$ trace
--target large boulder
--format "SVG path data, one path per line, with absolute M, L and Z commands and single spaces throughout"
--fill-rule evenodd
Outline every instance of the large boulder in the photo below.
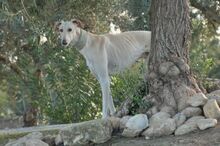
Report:
M 32 133 L 31 133 L 14 141 L 8 143 L 4 146 L 49 146 L 48 144 L 40 140 L 43 139 L 43 134 L 39 132 L 34 132 Z
M 215 119 L 201 119 L 197 121 L 197 126 L 198 126 L 200 130 L 204 130 L 208 128 L 215 127 L 217 124 L 217 120 Z
M 162 122 L 167 119 L 171 117 L 171 115 L 165 112 L 159 112 L 155 114 L 151 117 L 149 123 L 150 121 L 150 126 L 156 125 L 160 125 L 161 123 Z
M 198 107 L 188 107 L 186 108 L 180 112 L 186 116 L 186 118 L 189 118 L 194 116 L 198 116 L 202 114 L 202 110 Z
M 143 132 L 142 135 L 146 137 L 158 137 L 172 134 L 176 128 L 176 123 L 174 119 L 170 118 L 170 115 L 164 112 L 160 112 L 156 114 L 151 117 L 150 122 L 150 127 Z
M 95 143 L 103 143 L 107 141 L 111 138 L 112 130 L 113 132 L 112 126 L 110 121 L 105 119 L 97 119 L 99 120 L 94 120 L 80 123 L 74 124 L 71 125 L 67 127 L 60 131 L 60 134 L 62 138 L 64 145 L 69 145 L 67 146 L 76 145 L 88 145 L 90 142 Z
M 216 101 L 215 99 L 212 99 L 208 100 L 208 101 L 204 106 L 203 108 L 204 114 L 207 118 L 219 119 L 220 117 L 220 110 L 219 106 Z
M 143 114 L 138 114 L 134 116 L 129 119 L 126 124 L 126 128 L 137 130 L 142 130 L 148 127 L 148 119 L 147 115 Z
M 134 137 L 139 135 L 142 131 L 148 127 L 148 120 L 147 115 L 143 114 L 138 114 L 134 116 L 129 119 L 126 124 L 126 127 L 123 132 L 122 135 L 126 137 Z
M 187 103 L 192 106 L 195 107 L 201 106 L 205 105 L 208 100 L 208 98 L 202 93 L 196 93 L 195 95 L 191 96 L 188 97 Z
M 48 144 L 38 139 L 26 139 L 28 140 L 23 141 L 25 140 L 17 140 L 13 142 L 10 142 L 4 146 L 50 146 Z
M 198 129 L 197 122 L 198 120 L 203 119 L 205 118 L 202 116 L 196 116 L 194 117 L 193 117 L 189 119 L 182 125 L 178 127 L 175 131 L 175 135 L 181 135 L 189 133 Z

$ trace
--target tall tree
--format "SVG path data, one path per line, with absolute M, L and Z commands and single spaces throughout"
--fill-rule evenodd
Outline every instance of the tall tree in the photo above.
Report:
M 191 31 L 190 27 L 189 6 L 189 0 L 153 0 L 151 6 L 151 19 L 152 41 L 150 54 L 149 59 L 149 71 L 148 75 L 149 85 L 149 98 L 154 104 L 154 109 L 156 108 L 160 111 L 165 111 L 173 114 L 180 111 L 188 106 L 185 102 L 186 97 L 190 96 L 200 91 L 195 79 L 194 79 L 189 66 L 189 50 L 190 40 L 189 42 Z

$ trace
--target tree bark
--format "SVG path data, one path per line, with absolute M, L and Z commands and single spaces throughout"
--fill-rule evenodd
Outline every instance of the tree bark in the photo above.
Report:
M 191 96 L 197 92 L 201 92 L 190 70 L 189 64 L 189 50 L 190 40 L 189 42 L 191 31 L 190 27 L 189 6 L 189 0 L 153 0 L 151 6 L 151 24 L 152 36 L 151 49 L 149 57 L 149 71 L 147 76 L 149 83 L 149 97 L 150 101 L 154 104 L 154 110 L 157 109 L 160 111 L 164 111 L 173 114 L 180 111 L 188 106 L 185 102 L 185 97 Z

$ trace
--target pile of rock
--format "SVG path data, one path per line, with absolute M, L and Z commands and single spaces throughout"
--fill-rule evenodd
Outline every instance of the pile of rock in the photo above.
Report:
M 219 106 L 220 102 L 220 90 L 211 93 L 205 96 L 204 94 L 200 93 L 195 94 L 194 96 L 186 97 L 184 102 L 187 106 L 178 113 L 174 115 L 173 112 L 164 112 L 167 111 L 171 111 L 169 107 L 165 108 L 159 112 L 155 113 L 148 121 L 147 115 L 143 114 L 138 114 L 134 116 L 125 116 L 121 118 L 113 117 L 103 120 L 105 119 L 94 120 L 76 124 L 70 124 L 66 126 L 60 130 L 59 134 L 54 136 L 43 136 L 42 133 L 33 133 L 21 138 L 14 141 L 9 142 L 6 146 L 46 146 L 87 145 L 91 143 L 103 143 L 111 139 L 112 134 L 114 131 L 121 132 L 122 136 L 129 137 L 134 137 L 143 136 L 147 139 L 153 137 L 157 137 L 174 134 L 175 135 L 181 135 L 186 134 L 193 131 L 200 130 L 204 130 L 208 128 L 215 127 L 219 118 L 220 120 L 220 110 Z
M 135 127 L 135 123 L 141 123 L 140 121 L 138 122 L 137 121 L 132 124 L 126 124 L 126 126 L 122 134 L 123 136 L 130 137 L 134 137 L 140 135 L 147 137 L 145 138 L 147 139 L 151 137 L 157 137 L 174 134 L 175 135 L 181 135 L 186 134 L 193 131 L 200 130 L 204 130 L 208 128 L 215 127 L 216 123 L 217 125 L 217 120 L 220 119 L 220 110 L 219 106 L 220 102 L 220 90 L 217 90 L 205 96 L 203 93 L 198 93 L 192 96 L 184 98 L 185 108 L 183 108 L 180 112 L 175 115 L 172 115 L 173 112 L 163 112 L 163 111 L 155 113 L 149 120 L 148 128 L 142 126 L 142 132 L 140 129 L 130 130 L 126 130 L 129 129 L 133 129 L 129 126 Z M 139 118 L 140 119 L 136 118 L 138 120 L 142 120 L 142 122 L 148 122 L 148 120 L 143 119 Z M 129 134 L 126 133 L 129 131 Z M 131 118 L 131 119 L 135 117 L 135 116 Z M 139 133 L 136 132 L 139 131 Z

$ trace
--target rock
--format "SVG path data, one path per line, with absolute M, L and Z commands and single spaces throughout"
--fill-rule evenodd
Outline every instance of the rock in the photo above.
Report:
M 135 137 L 139 135 L 142 131 L 148 127 L 148 120 L 147 115 L 143 114 L 138 114 L 134 116 L 129 119 L 126 124 L 126 127 L 123 132 L 122 135 L 126 137 Z
M 50 146 L 48 144 L 38 139 L 27 139 L 26 141 L 22 141 L 18 140 L 7 144 L 4 146 Z
M 151 126 L 155 125 L 155 126 L 159 125 L 164 121 L 170 118 L 171 116 L 167 113 L 163 112 L 159 112 L 155 114 L 150 118 L 150 123 L 149 121 L 150 125 Z
M 175 111 L 172 107 L 168 106 L 164 106 L 163 109 L 162 107 L 160 111 L 163 112 L 170 114 L 172 116 L 176 115 L 175 114 Z
M 111 124 L 113 129 L 118 130 L 120 126 L 120 118 L 116 117 L 109 117 L 108 120 L 110 120 Z
M 89 145 L 87 144 L 91 142 L 94 143 L 103 143 L 107 141 L 111 138 L 112 130 L 111 122 L 109 120 L 103 119 L 100 119 L 96 120 L 88 121 L 76 124 L 72 124 L 72 125 L 67 127 L 60 131 L 60 134 L 63 140 L 65 146 L 66 145 Z
M 201 119 L 197 121 L 197 126 L 198 126 L 200 130 L 204 130 L 208 128 L 215 127 L 217 124 L 217 120 L 215 119 Z
M 203 116 L 196 116 L 192 117 L 185 122 L 186 123 L 192 123 L 196 124 L 198 120 L 205 119 L 205 117 Z
M 208 98 L 202 93 L 196 93 L 195 95 L 188 97 L 187 103 L 192 106 L 195 107 L 201 106 L 205 105 L 208 100 Z
M 120 124 L 119 128 L 121 129 L 125 129 L 126 127 L 126 125 L 127 121 L 132 117 L 130 116 L 125 116 L 120 119 Z
M 220 118 L 220 109 L 215 99 L 212 99 L 208 100 L 208 101 L 203 108 L 204 113 L 207 118 L 211 118 L 216 119 Z
M 208 98 L 209 99 L 215 99 L 217 102 L 219 106 L 220 104 L 220 90 L 215 90 L 217 91 L 214 91 L 206 95 Z
M 178 127 L 175 131 L 175 135 L 181 135 L 189 133 L 198 129 L 196 124 L 192 123 L 186 123 Z
M 51 135 L 48 135 L 44 136 L 45 137 L 41 140 L 46 143 L 50 146 L 55 146 L 55 136 Z
M 49 146 L 48 144 L 40 140 L 43 139 L 43 134 L 39 132 L 34 132 L 32 133 L 31 133 L 21 138 L 20 138 L 17 140 L 7 143 L 5 146 Z
M 143 114 L 138 114 L 134 116 L 129 119 L 126 124 L 126 128 L 133 130 L 141 130 L 141 131 L 146 128 L 147 128 L 149 124 L 148 123 L 148 119 L 147 115 Z
M 58 146 L 62 144 L 63 142 L 63 141 L 60 134 L 58 134 L 55 139 L 55 145 Z
M 188 120 L 182 125 L 178 127 L 175 131 L 175 135 L 181 135 L 189 133 L 198 129 L 197 122 L 198 120 L 203 119 L 205 118 L 202 116 L 195 116 L 197 117 L 193 117 Z
M 164 136 L 172 134 L 175 130 L 176 128 L 176 124 L 174 119 L 169 118 L 164 121 L 161 121 L 159 125 L 155 126 L 157 125 L 150 124 L 152 125 L 142 133 L 143 136 L 148 137 L 157 137 Z
M 173 118 L 175 120 L 176 126 L 177 127 L 178 127 L 183 124 L 186 120 L 186 116 L 184 115 L 185 114 L 180 113 L 176 114 Z
M 139 135 L 141 135 L 139 134 L 143 131 L 141 130 L 142 131 L 138 130 L 130 129 L 127 128 L 123 130 L 122 135 L 122 136 L 127 137 L 135 137 Z
M 43 134 L 40 132 L 34 132 L 30 133 L 27 135 L 21 138 L 26 139 L 41 139 L 39 140 L 43 139 Z
M 186 108 L 182 111 L 180 112 L 186 116 L 186 118 L 189 118 L 194 116 L 198 116 L 202 114 L 202 110 L 198 107 L 188 107 Z
M 171 119 L 169 114 L 164 112 L 160 112 L 158 113 L 157 113 L 150 118 L 150 127 L 143 132 L 142 135 L 150 137 L 157 137 L 165 135 L 169 135 L 173 133 L 176 127 L 176 124 L 174 119 Z

